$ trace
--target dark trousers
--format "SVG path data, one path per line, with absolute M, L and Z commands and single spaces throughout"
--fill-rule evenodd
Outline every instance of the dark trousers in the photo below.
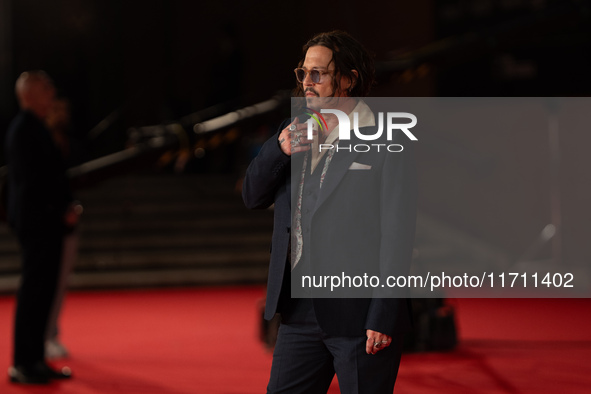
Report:
M 394 338 L 391 345 L 374 355 L 368 355 L 365 350 L 367 336 L 353 337 L 332 337 L 323 332 L 316 320 L 311 299 L 292 300 L 292 307 L 282 314 L 282 319 L 274 352 L 270 379 L 267 391 L 270 394 L 280 393 L 325 394 L 336 372 L 342 394 L 392 394 L 401 357 L 401 340 Z
M 20 286 L 17 295 L 17 301 L 14 330 L 14 365 L 27 367 L 44 360 L 44 349 L 45 337 L 51 309 L 55 295 L 62 253 L 63 235 L 58 231 L 47 231 L 42 234 L 36 231 L 33 235 L 21 232 L 17 235 L 21 246 L 22 258 L 22 274 Z

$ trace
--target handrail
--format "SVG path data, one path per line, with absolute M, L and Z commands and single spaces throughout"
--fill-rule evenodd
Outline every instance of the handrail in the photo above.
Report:
M 80 186 L 97 179 L 101 179 L 141 161 L 155 160 L 168 150 L 186 147 L 193 140 L 228 128 L 248 120 L 277 111 L 289 103 L 289 91 L 281 91 L 270 99 L 258 103 L 211 119 L 196 123 L 191 126 L 193 133 L 187 132 L 186 127 L 180 122 L 140 127 L 130 129 L 130 134 L 135 135 L 133 145 L 126 149 L 90 161 L 69 169 L 67 175 L 75 186 Z

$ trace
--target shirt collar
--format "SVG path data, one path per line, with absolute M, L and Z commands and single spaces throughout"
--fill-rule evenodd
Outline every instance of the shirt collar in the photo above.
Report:
M 368 105 L 363 100 L 359 99 L 353 110 L 348 114 L 351 130 L 353 130 L 354 124 L 354 113 L 358 113 L 358 128 L 374 126 L 376 125 L 375 120 L 375 116 Z M 326 151 L 326 150 L 319 151 L 319 143 L 318 138 L 315 138 L 312 144 L 312 159 L 311 172 L 313 172 Z M 324 143 L 327 144 L 333 144 L 339 138 L 339 127 L 337 126 L 331 130 Z
M 368 105 L 362 100 L 359 100 L 357 104 L 352 111 L 348 114 L 350 125 L 350 129 L 353 130 L 354 124 L 354 113 L 358 113 L 358 126 L 359 128 L 372 126 L 376 126 L 375 120 L 375 116 Z M 325 142 L 327 144 L 333 144 L 338 138 L 339 131 L 339 127 L 336 127 L 331 130 Z

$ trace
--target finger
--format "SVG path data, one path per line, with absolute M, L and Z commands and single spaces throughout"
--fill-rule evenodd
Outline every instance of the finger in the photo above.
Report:
M 288 141 L 288 143 L 291 139 L 291 134 L 288 130 L 287 128 L 283 130 L 282 131 L 279 135 L 278 140 L 280 144 L 282 144 L 286 141 Z
M 300 149 L 298 148 L 301 143 L 301 136 L 296 139 L 294 133 L 298 133 L 299 129 L 306 125 L 301 125 L 298 118 L 294 118 L 294 120 L 283 129 L 278 137 L 278 141 L 282 151 L 287 155 L 291 155 L 293 153 L 307 150 L 310 148 Z
M 292 147 L 296 147 L 304 145 L 310 144 L 314 141 L 311 139 L 306 138 L 306 134 L 300 131 L 295 131 L 297 132 L 292 132 L 291 137 L 291 143 Z
M 295 146 L 307 144 L 311 144 L 313 141 L 313 139 L 308 139 L 306 135 L 307 134 L 305 134 L 301 132 L 294 132 L 291 136 L 292 145 Z
M 317 134 L 318 133 L 314 132 L 312 138 L 308 138 L 308 136 L 307 131 L 305 134 L 304 132 L 300 138 L 300 142 L 303 144 L 309 144 L 313 142 L 314 138 Z
M 290 135 L 290 137 L 294 140 L 302 140 L 306 138 L 307 140 L 307 132 L 306 132 L 302 130 L 296 130 L 294 131 L 289 131 Z
M 295 138 L 296 136 L 303 137 L 307 137 L 308 133 L 306 128 L 301 128 L 300 125 L 292 125 L 288 127 L 288 131 L 291 135 L 292 138 Z
M 381 341 L 378 340 L 380 339 L 375 339 L 372 348 L 372 354 L 376 354 L 377 353 L 381 350 L 382 350 L 382 346 Z
M 297 130 L 299 123 L 300 125 L 299 120 L 298 118 L 294 118 L 294 120 L 290 123 L 282 130 L 282 135 L 283 133 L 287 133 L 289 134 Z
M 370 343 L 366 343 L 366 351 L 368 347 L 371 351 L 367 354 L 375 354 L 386 347 L 386 345 L 388 342 L 385 336 L 380 335 L 376 335 Z
M 380 351 L 384 349 L 390 345 L 391 341 L 391 339 L 387 339 L 387 337 L 385 337 L 382 340 L 378 339 L 375 340 L 373 350 L 373 354 L 375 354 Z
M 306 126 L 306 124 L 302 124 L 300 123 L 298 118 L 296 118 L 285 128 L 291 132 L 293 132 L 297 130 L 303 130 Z
M 373 354 L 374 338 L 368 337 L 366 343 L 366 353 L 369 354 Z
M 291 137 L 289 131 L 285 128 L 280 134 L 278 138 L 278 142 L 282 152 L 289 156 L 290 154 L 291 156 Z
M 386 347 L 390 346 L 390 345 L 392 341 L 392 337 L 384 334 L 382 338 L 381 339 L 381 343 L 384 345 L 381 347 Z
M 302 152 L 306 151 L 310 149 L 310 146 L 308 145 L 299 145 L 301 146 L 296 146 L 291 148 L 291 152 L 292 154 L 300 152 Z
M 314 142 L 318 135 L 318 131 L 314 129 L 313 128 L 311 138 L 309 138 L 308 132 L 307 130 L 301 131 L 296 131 L 293 138 L 297 138 L 299 140 L 300 144 L 310 144 Z

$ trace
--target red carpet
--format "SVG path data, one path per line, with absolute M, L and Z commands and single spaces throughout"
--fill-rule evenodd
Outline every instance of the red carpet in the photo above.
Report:
M 404 354 L 395 394 L 420 393 L 486 394 L 491 393 L 531 394 L 559 393 L 580 394 L 591 393 L 591 299 L 455 299 L 448 302 L 456 307 L 460 346 L 451 353 Z
M 10 362 L 12 322 L 14 303 L 12 296 L 0 296 L 0 394 L 25 393 L 54 394 L 141 393 L 184 394 L 195 393 L 244 394 L 265 392 L 271 359 L 257 339 L 258 315 L 257 303 L 264 295 L 263 288 L 233 288 L 91 292 L 74 292 L 69 294 L 62 317 L 62 337 L 73 355 L 67 362 L 76 376 L 70 381 L 53 383 L 47 387 L 16 386 L 9 384 L 4 376 Z M 456 306 L 461 343 L 457 350 L 447 353 L 404 354 L 395 393 L 591 393 L 591 300 L 486 300 L 458 299 L 451 302 Z M 334 383 L 331 393 L 340 392 Z

